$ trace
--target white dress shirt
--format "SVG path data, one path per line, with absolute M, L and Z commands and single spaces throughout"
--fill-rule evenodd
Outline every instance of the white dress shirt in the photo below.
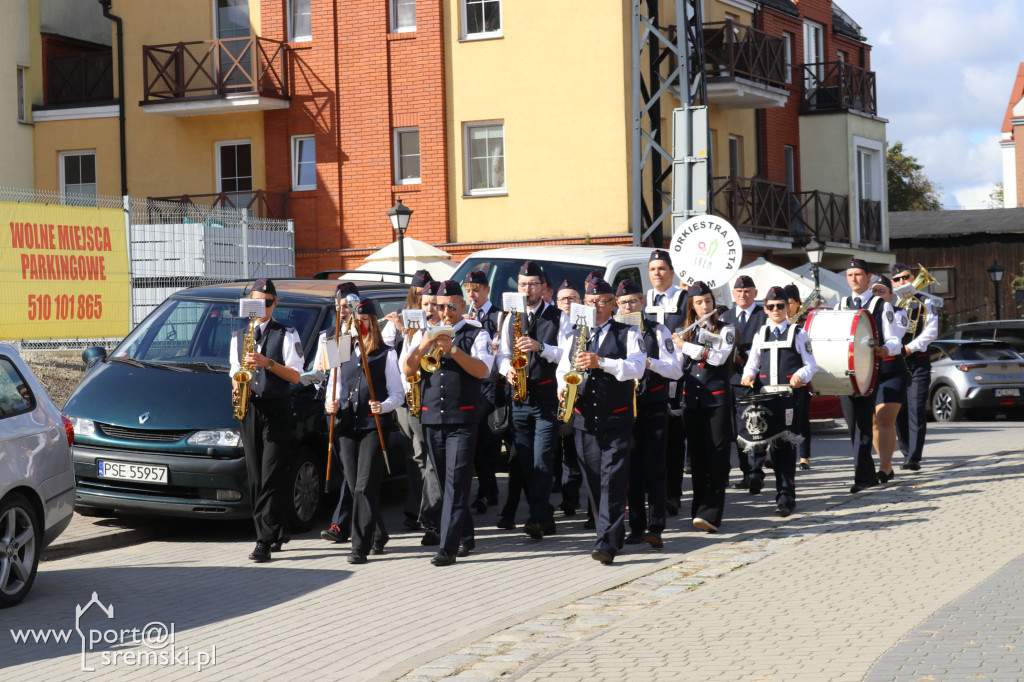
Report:
M 685 340 L 680 350 L 681 354 L 689 357 L 695 361 L 703 360 L 713 366 L 721 366 L 730 359 L 735 341 L 735 328 L 731 325 L 725 325 L 716 333 L 721 336 L 721 344 L 717 347 L 711 347 Z M 712 332 L 709 325 L 705 323 L 700 327 Z M 694 331 L 696 336 L 696 327 Z
M 297 331 L 293 328 L 286 328 L 282 349 L 283 359 L 281 363 L 301 374 L 304 369 L 304 360 L 301 354 L 302 343 Z M 236 335 L 245 333 L 245 330 L 239 330 L 232 335 L 232 341 L 230 345 L 229 358 L 230 363 L 229 376 L 233 377 L 240 369 L 240 359 L 238 355 L 238 344 L 235 340 Z M 266 328 L 269 323 L 269 321 L 256 325 L 261 336 L 260 340 L 255 342 L 256 351 L 262 355 L 265 348 L 266 338 Z
M 513 316 L 517 313 L 510 313 L 506 317 L 500 335 L 500 341 L 497 356 L 497 364 L 499 373 L 504 377 L 511 368 L 511 359 L 513 354 L 512 343 L 512 334 Z M 558 345 L 544 343 L 544 348 L 539 354 L 546 361 L 557 364 L 562 356 L 562 350 Z M 542 300 L 533 308 L 524 314 L 522 323 L 523 327 L 522 331 L 524 335 L 529 335 L 528 322 L 529 311 L 533 313 L 536 319 L 549 305 Z M 561 322 L 559 332 L 561 335 Z
M 755 335 L 747 362 L 744 368 L 744 378 L 751 377 L 756 377 L 759 371 L 764 343 L 764 332 L 766 328 L 772 333 L 778 327 L 780 337 L 785 337 L 791 324 L 785 320 L 777 325 L 770 321 L 761 327 Z M 798 326 L 793 346 L 800 356 L 803 364 L 796 373 L 805 384 L 809 383 L 819 368 L 812 354 L 807 348 L 808 337 L 805 331 Z M 779 383 L 770 382 L 763 382 L 767 385 L 774 385 L 789 384 L 783 377 L 778 377 Z
M 391 412 L 404 403 L 405 395 L 405 390 L 402 383 L 402 378 L 398 366 L 397 356 L 393 349 L 389 349 L 387 353 L 385 371 L 387 395 L 385 399 L 381 401 L 381 396 L 374 394 L 381 406 L 382 414 Z M 339 401 L 346 397 L 353 387 L 347 386 L 339 373 L 336 385 L 334 375 L 339 372 L 340 367 L 332 369 L 328 381 L 328 389 L 325 395 L 325 403 L 332 398 L 331 387 L 334 387 L 333 395 L 335 400 Z M 361 363 L 361 349 L 357 343 L 348 362 L 354 362 Z M 365 382 L 361 367 L 359 373 Z
M 641 335 L 635 328 L 630 328 L 627 333 L 627 357 L 623 359 L 602 358 L 600 368 L 588 370 L 592 372 L 604 371 L 620 381 L 634 380 L 639 379 L 643 376 L 647 357 Z M 564 386 L 564 376 L 569 371 L 572 361 L 573 336 L 569 336 L 561 345 L 561 356 L 556 371 L 556 375 L 560 392 Z M 611 321 L 610 318 L 604 325 L 590 329 L 590 339 L 593 340 L 598 330 L 600 330 L 600 339 L 602 343 Z M 587 350 L 591 350 L 592 343 L 588 345 Z

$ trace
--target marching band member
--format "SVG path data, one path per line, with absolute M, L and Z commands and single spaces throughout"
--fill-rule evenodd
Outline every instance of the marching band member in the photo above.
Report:
M 764 309 L 755 303 L 757 289 L 751 277 L 742 274 L 735 282 L 732 291 L 732 295 L 735 305 L 721 316 L 722 323 L 735 327 L 736 358 L 730 380 L 734 397 L 746 396 L 758 392 L 759 384 L 756 380 L 754 387 L 746 387 L 742 385 L 742 369 L 746 364 L 754 336 L 767 320 Z M 763 456 L 759 449 L 746 456 L 738 446 L 738 459 L 743 478 L 732 486 L 737 489 L 748 489 L 751 494 L 759 494 L 763 487 L 764 473 L 762 466 Z
M 586 484 L 595 512 L 597 537 L 591 557 L 603 564 L 611 564 L 622 547 L 625 534 L 624 523 L 628 474 L 628 456 L 633 418 L 634 381 L 643 377 L 645 358 L 642 339 L 635 329 L 612 319 L 615 301 L 611 287 L 605 280 L 596 279 L 587 284 L 584 304 L 596 308 L 595 325 L 590 331 L 588 348 L 574 355 L 579 327 L 573 337 L 563 341 L 561 358 L 557 370 L 560 396 L 565 387 L 564 377 L 573 365 L 588 375 L 576 399 L 572 421 L 576 430 L 575 443 L 582 462 Z
M 930 344 L 938 336 L 938 316 L 932 302 L 920 293 L 916 293 L 907 303 L 908 314 L 918 322 L 915 330 L 906 332 L 902 340 L 905 358 L 911 376 L 903 407 L 897 417 L 897 433 L 899 446 L 904 458 L 901 469 L 915 471 L 919 470 L 926 434 L 931 365 L 928 349 Z M 912 282 L 914 276 L 907 264 L 895 263 L 890 269 L 894 286 Z
M 652 548 L 663 548 L 662 533 L 666 524 L 666 457 L 669 416 L 669 383 L 682 377 L 682 368 L 673 343 L 671 333 L 665 325 L 642 317 L 639 329 L 647 356 L 644 374 L 636 389 L 636 414 L 633 430 L 634 445 L 630 462 L 628 502 L 630 532 L 625 540 L 626 544 L 648 543 Z M 616 292 L 619 314 L 640 313 L 644 305 L 643 290 L 640 284 L 632 280 L 622 280 Z
M 812 436 L 810 426 L 810 398 L 808 389 L 808 397 L 799 404 L 799 411 L 795 417 L 799 420 L 793 424 L 797 427 L 796 432 L 803 439 L 797 446 L 797 453 L 799 457 L 799 467 L 804 470 L 810 470 L 811 442 Z M 803 327 L 806 320 L 806 312 L 798 318 L 795 317 L 801 308 L 802 300 L 798 287 L 794 284 L 788 284 L 784 288 L 787 299 L 787 317 L 792 324 Z
M 764 305 L 769 320 L 755 335 L 742 380 L 744 386 L 753 388 L 756 378 L 760 379 L 763 392 L 783 387 L 791 387 L 794 399 L 792 432 L 798 433 L 798 418 L 810 397 L 806 386 L 817 371 L 817 365 L 811 353 L 809 338 L 803 329 L 787 320 L 788 296 L 784 288 L 775 286 L 766 293 Z M 796 449 L 790 441 L 784 438 L 772 444 L 772 457 L 776 483 L 776 516 L 788 517 L 796 507 L 795 491 Z
M 526 396 L 522 402 L 512 400 L 511 412 L 516 454 L 524 475 L 524 487 L 529 505 L 529 518 L 522 528 L 526 534 L 537 540 L 556 532 L 550 500 L 553 483 L 553 454 L 559 425 L 557 418 L 558 397 L 555 371 L 562 353 L 558 345 L 561 313 L 557 307 L 544 302 L 541 295 L 546 275 L 535 261 L 525 261 L 518 273 L 518 292 L 526 295 L 527 310 L 521 314 L 521 337 L 513 341 L 513 329 L 517 313 L 508 314 L 502 331 L 497 360 L 499 371 L 514 388 L 518 374 L 511 364 L 515 351 L 528 354 Z
M 571 424 L 559 424 L 556 440 L 555 467 L 555 477 L 560 476 L 562 501 L 559 507 L 565 516 L 574 516 L 581 506 L 580 491 L 582 484 L 582 471 L 575 445 L 574 429 Z M 557 289 L 555 299 L 561 315 L 558 344 L 560 348 L 565 340 L 572 337 L 574 324 L 570 317 L 572 303 L 581 303 L 580 288 L 568 280 L 564 280 Z
M 395 348 L 396 352 L 401 352 L 400 344 L 403 328 L 399 311 L 393 311 L 383 318 L 387 321 L 382 330 L 382 338 L 389 347 Z M 410 287 L 403 309 L 415 309 L 420 307 L 419 303 L 422 287 L 434 280 L 427 269 L 420 269 L 415 272 L 410 281 Z
M 690 285 L 685 324 L 687 328 L 702 318 L 707 318 L 702 324 L 689 330 L 682 336 L 674 335 L 673 340 L 684 356 L 682 386 L 687 448 L 691 455 L 693 494 L 691 513 L 694 527 L 709 532 L 717 532 L 722 522 L 730 465 L 730 446 L 733 436 L 732 396 L 729 383 L 733 368 L 729 365 L 736 339 L 735 328 L 719 319 L 713 294 L 704 282 L 698 281 Z M 700 343 L 701 328 L 720 337 L 719 344 Z
M 457 556 L 467 556 L 475 547 L 473 523 L 469 507 L 469 498 L 474 449 L 479 421 L 479 411 L 482 380 L 491 372 L 493 365 L 489 336 L 476 321 L 465 320 L 462 316 L 466 308 L 461 285 L 449 280 L 440 284 L 437 294 L 437 304 L 441 311 L 441 322 L 453 326 L 454 336 L 439 335 L 432 341 L 427 333 L 421 334 L 419 342 L 404 359 L 403 371 L 408 375 L 420 369 L 420 363 L 425 353 L 436 343 L 442 353 L 439 368 L 434 372 L 424 372 L 422 378 L 422 408 L 421 419 L 431 462 L 442 483 L 443 504 L 440 522 L 440 549 L 431 561 L 436 567 L 454 564 Z
M 874 392 L 868 396 L 840 396 L 844 414 L 849 425 L 855 460 L 855 480 L 850 492 L 854 494 L 872 486 L 889 481 L 893 475 L 891 460 L 896 438 L 895 421 L 905 387 L 905 366 L 901 360 L 902 346 L 899 339 L 902 334 L 895 324 L 896 316 L 892 306 L 883 299 L 873 295 L 869 288 L 870 277 L 865 260 L 852 258 L 845 273 L 853 294 L 841 300 L 839 310 L 867 310 L 875 320 L 877 343 L 875 353 L 880 359 Z M 871 452 L 873 443 L 879 454 L 880 468 L 875 470 Z
M 349 360 L 332 371 L 325 400 L 325 412 L 334 416 L 342 409 L 352 410 L 348 425 L 338 433 L 339 449 L 348 488 L 352 498 L 352 549 L 347 561 L 352 564 L 365 564 L 373 542 L 373 554 L 381 554 L 387 537 L 380 510 L 380 484 L 385 469 L 384 456 L 374 414 L 379 416 L 381 429 L 389 431 L 395 427 L 394 411 L 405 399 L 395 351 L 383 342 L 378 322 L 376 306 L 372 300 L 363 298 L 357 308 L 357 318 L 354 322 L 360 337 Z M 366 381 L 371 381 L 374 400 L 370 397 L 370 387 Z

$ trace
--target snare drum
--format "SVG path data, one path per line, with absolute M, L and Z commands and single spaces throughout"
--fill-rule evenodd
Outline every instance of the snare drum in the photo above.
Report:
M 794 417 L 794 402 L 792 394 L 788 392 L 776 392 L 737 397 L 735 401 L 736 405 L 736 423 L 738 439 L 752 445 L 756 445 L 773 440 L 785 432 L 791 431 Z
M 811 342 L 811 349 L 819 368 L 811 383 L 811 389 L 815 394 L 828 395 L 865 396 L 872 393 L 876 381 L 878 361 L 874 351 L 877 336 L 874 319 L 866 310 L 832 310 L 818 309 L 810 312 L 804 327 Z

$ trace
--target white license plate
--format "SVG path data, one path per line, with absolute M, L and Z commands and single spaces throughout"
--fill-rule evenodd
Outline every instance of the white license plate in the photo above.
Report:
M 97 468 L 99 477 L 106 478 L 144 482 L 167 485 L 168 481 L 168 468 L 164 466 L 133 464 L 120 462 L 97 460 Z
M 1008 397 L 1010 396 L 1019 397 L 1020 393 L 1019 389 L 1015 388 L 1011 389 L 994 389 L 995 397 Z

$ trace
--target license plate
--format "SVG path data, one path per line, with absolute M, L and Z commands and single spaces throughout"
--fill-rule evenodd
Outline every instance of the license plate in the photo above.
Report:
M 153 483 L 166 485 L 168 481 L 168 470 L 167 466 L 144 465 L 110 461 L 97 460 L 97 468 L 99 477 L 105 478 Z
M 1011 389 L 995 389 L 995 397 L 1008 397 L 1010 396 L 1019 397 L 1020 393 L 1019 389 L 1015 388 Z

